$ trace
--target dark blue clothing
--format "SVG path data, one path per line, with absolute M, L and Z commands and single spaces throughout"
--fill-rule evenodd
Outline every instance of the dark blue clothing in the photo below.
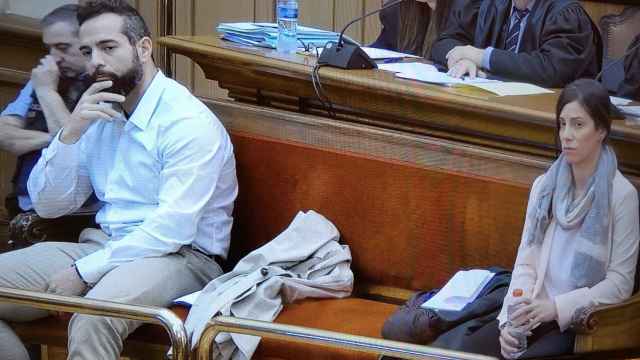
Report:
M 639 46 L 625 57 L 624 66 L 624 78 L 618 90 L 618 95 L 622 97 L 637 100 L 635 101 L 640 101 L 640 34 L 638 34 L 632 42 L 628 49 L 628 51 L 637 46 Z
M 379 15 L 380 21 L 383 26 L 378 38 L 369 46 L 373 47 L 395 51 L 401 51 L 398 48 L 398 41 L 400 29 L 400 10 L 401 6 L 396 6 L 383 10 Z
M 15 101 L 8 105 L 6 109 L 2 112 L 2 116 L 15 116 L 24 120 L 24 129 L 34 131 L 48 132 L 48 128 L 44 113 L 40 105 L 35 92 L 29 81 Z M 40 149 L 18 156 L 16 167 L 12 181 L 14 185 L 14 194 L 19 200 L 21 210 L 29 210 L 32 208 L 28 193 L 27 184 L 31 171 L 40 158 L 42 150 Z M 58 89 L 67 108 L 70 112 L 74 109 L 80 97 L 85 91 L 89 84 L 87 76 L 76 80 L 61 79 Z M 96 198 L 90 198 L 89 204 L 95 202 Z

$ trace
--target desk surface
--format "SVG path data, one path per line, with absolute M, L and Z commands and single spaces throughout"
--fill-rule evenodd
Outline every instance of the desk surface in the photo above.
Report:
M 344 70 L 322 67 L 320 74 L 322 84 L 331 101 L 335 105 L 339 120 L 357 121 L 384 127 L 506 150 L 551 158 L 555 155 L 555 109 L 558 93 L 540 95 L 499 97 L 482 90 L 439 86 L 395 78 L 392 73 L 380 70 Z M 325 114 L 316 98 L 310 78 L 316 58 L 297 54 L 283 55 L 272 50 L 246 47 L 223 41 L 214 36 L 174 36 L 160 39 L 160 43 L 175 52 L 188 56 L 200 65 L 208 78 L 219 82 L 220 86 L 229 90 L 232 98 L 268 106 L 274 106 L 304 113 Z M 628 126 L 623 120 L 615 120 L 612 129 L 612 143 L 616 149 L 623 169 L 629 173 L 640 174 L 640 127 Z

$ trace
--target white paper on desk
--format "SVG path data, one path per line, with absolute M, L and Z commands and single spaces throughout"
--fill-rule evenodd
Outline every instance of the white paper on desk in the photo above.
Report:
M 638 118 L 640 118 L 640 106 L 618 106 L 618 108 L 623 114 Z
M 440 290 L 430 299 L 421 305 L 421 307 L 441 310 L 460 311 L 469 303 L 473 302 L 482 290 L 489 282 L 495 274 L 486 270 L 474 269 L 459 271 L 450 279 L 444 287 Z
M 410 54 L 397 52 L 389 50 L 369 47 L 362 47 L 362 49 L 371 59 L 376 60 L 389 59 L 412 58 L 420 58 L 420 57 Z
M 192 293 L 179 298 L 173 301 L 173 304 L 187 307 L 191 307 L 195 302 L 199 295 L 200 295 L 201 291 L 197 291 L 197 292 Z
M 466 77 L 462 79 L 452 77 L 445 73 L 441 72 L 428 71 L 414 74 L 410 74 L 400 73 L 396 74 L 397 77 L 407 79 L 420 81 L 430 83 L 444 85 L 469 85 L 481 83 L 485 83 L 498 82 L 497 80 L 486 79 L 482 78 L 477 78 L 473 79 Z
M 437 72 L 438 71 L 436 67 L 432 65 L 423 63 L 415 62 L 404 63 L 390 63 L 378 64 L 379 69 L 396 73 L 401 73 L 409 77 L 415 77 L 419 74 L 424 72 L 433 71 Z
M 494 82 L 492 83 L 477 83 L 472 85 L 474 86 L 493 93 L 499 96 L 512 96 L 531 95 L 553 93 L 553 91 L 531 84 L 526 83 L 512 82 Z
M 610 96 L 610 100 L 613 105 L 618 106 L 625 106 L 631 103 L 632 101 L 632 100 L 624 98 L 614 96 Z

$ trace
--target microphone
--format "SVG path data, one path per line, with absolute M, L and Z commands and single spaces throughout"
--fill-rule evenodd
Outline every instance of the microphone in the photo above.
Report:
M 389 8 L 394 7 L 405 1 L 403 0 L 397 0 L 386 5 L 377 10 L 367 13 L 347 23 L 341 32 L 337 43 L 335 42 L 330 42 L 326 44 L 318 60 L 318 64 L 345 69 L 370 69 L 377 68 L 375 61 L 371 59 L 361 47 L 357 44 L 347 44 L 344 40 L 344 34 L 349 27 L 355 23 Z

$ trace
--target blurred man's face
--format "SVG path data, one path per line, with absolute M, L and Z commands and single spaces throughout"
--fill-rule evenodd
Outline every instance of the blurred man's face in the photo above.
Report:
M 85 73 L 87 61 L 82 55 L 79 49 L 78 29 L 76 25 L 65 22 L 57 22 L 43 29 L 43 41 L 49 52 L 56 60 L 62 77 L 72 78 L 76 78 L 81 74 Z
M 114 84 L 110 91 L 127 96 L 142 79 L 143 72 L 136 46 L 132 45 L 123 32 L 124 20 L 120 15 L 107 13 L 91 19 L 82 24 L 79 34 L 81 44 L 80 49 L 83 55 L 88 62 L 87 69 L 89 74 L 97 81 L 111 80 Z

